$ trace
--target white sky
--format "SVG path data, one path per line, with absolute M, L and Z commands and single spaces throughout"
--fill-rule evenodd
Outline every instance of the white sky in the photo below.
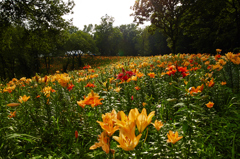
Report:
M 123 24 L 128 24 L 133 23 L 134 17 L 129 15 L 134 12 L 129 7 L 134 5 L 135 0 L 74 0 L 75 4 L 75 6 L 73 9 L 74 14 L 66 15 L 64 17 L 65 19 L 69 19 L 73 18 L 73 25 L 77 27 L 81 30 L 83 30 L 84 26 L 84 25 L 93 24 L 93 25 L 97 24 L 99 25 L 101 21 L 101 17 L 106 15 L 111 16 L 115 18 L 115 20 L 113 24 L 115 26 L 119 26 Z M 150 22 L 146 23 L 146 21 L 144 25 L 150 25 Z M 63 0 L 66 1 L 68 0 Z

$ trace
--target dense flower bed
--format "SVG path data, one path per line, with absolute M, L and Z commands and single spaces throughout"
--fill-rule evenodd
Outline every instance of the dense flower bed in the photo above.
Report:
M 37 75 L 29 79 L 23 77 L 19 79 L 15 78 L 5 84 L 0 85 L 1 120 L 0 139 L 1 143 L 0 150 L 0 155 L 9 158 L 53 157 L 88 158 L 127 158 L 224 158 L 239 157 L 240 139 L 238 133 L 240 129 L 238 125 L 240 119 L 239 112 L 239 88 L 240 54 L 229 53 L 222 55 L 218 54 L 214 56 L 207 54 L 185 54 L 144 57 L 126 57 L 117 62 L 102 67 L 92 68 L 89 64 L 81 70 L 64 73 L 58 71 L 54 74 L 42 77 Z

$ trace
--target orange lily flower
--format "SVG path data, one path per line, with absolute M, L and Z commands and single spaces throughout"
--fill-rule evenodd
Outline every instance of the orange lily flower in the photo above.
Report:
M 113 136 L 113 140 L 114 138 L 120 145 L 116 146 L 118 147 L 121 147 L 123 150 L 128 151 L 132 150 L 137 146 L 142 135 L 143 134 L 139 134 L 136 138 L 135 133 L 135 126 L 134 122 L 133 122 L 130 121 L 126 122 L 125 126 L 120 128 L 119 137 L 117 136 Z
M 140 87 L 138 86 L 135 87 L 136 90 L 140 90 Z
M 31 97 L 29 95 L 28 98 L 25 94 L 22 98 L 22 96 L 19 97 L 19 101 L 20 103 L 25 102 Z
M 209 87 L 213 87 L 215 83 L 214 84 L 213 78 L 209 81 L 208 86 Z
M 224 82 L 221 82 L 221 85 L 226 85 L 228 83 Z
M 174 144 L 178 141 L 184 137 L 182 136 L 178 136 L 178 132 L 176 130 L 175 135 L 172 131 L 168 131 L 170 132 L 167 134 L 168 139 L 167 142 L 170 142 Z
M 161 130 L 160 129 L 163 125 L 163 123 L 161 121 L 155 120 L 155 122 L 151 124 L 156 128 L 157 131 Z
M 102 132 L 101 135 L 98 135 L 98 139 L 99 143 L 96 143 L 89 148 L 91 150 L 95 149 L 99 147 L 102 147 L 103 151 L 105 151 L 108 155 L 109 151 L 109 146 L 110 148 L 109 142 L 110 140 L 106 133 L 107 132 Z
M 10 118 L 12 118 L 16 116 L 16 111 L 12 112 L 9 113 L 11 114 L 7 116 Z
M 214 104 L 213 102 L 210 102 L 205 105 L 209 108 L 212 108 Z
M 150 76 L 150 78 L 155 78 L 155 74 L 156 75 L 154 72 L 150 72 L 149 74 L 148 72 L 148 76 Z
M 91 105 L 92 108 L 99 105 L 102 105 L 101 100 L 104 100 L 102 99 L 98 99 L 100 98 L 98 94 L 93 92 L 93 90 L 91 90 L 91 91 L 86 98 L 85 96 L 84 99 L 84 100 L 77 101 L 77 104 L 83 108 L 87 105 Z
M 104 115 L 103 113 L 102 116 L 103 122 L 97 121 L 100 125 L 103 130 L 105 130 L 105 131 L 108 135 L 110 137 L 113 135 L 116 130 L 118 130 L 118 126 L 114 126 L 115 122 L 115 121 L 117 118 L 117 114 L 115 110 L 113 109 L 111 113 L 107 113 Z

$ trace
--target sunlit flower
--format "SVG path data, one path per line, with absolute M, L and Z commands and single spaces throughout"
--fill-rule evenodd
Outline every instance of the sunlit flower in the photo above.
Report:
M 100 142 L 96 143 L 90 147 L 90 150 L 97 149 L 95 148 L 102 147 L 103 151 L 104 151 L 108 154 L 109 152 L 110 144 L 109 142 L 110 140 L 106 133 L 107 132 L 102 132 L 101 135 L 98 135 L 98 141 Z
M 154 72 L 150 72 L 149 74 L 148 72 L 148 76 L 150 76 L 150 78 L 155 78 L 156 74 Z
M 155 120 L 155 122 L 151 124 L 156 128 L 157 131 L 161 130 L 160 129 L 163 125 L 163 123 L 161 121 Z
M 51 86 L 47 86 L 45 87 L 44 87 L 42 91 L 46 97 L 50 97 L 50 93 L 53 92 L 51 93 L 55 92 L 54 88 L 53 90 Z
M 63 87 L 67 87 L 70 80 L 70 76 L 69 78 L 68 75 L 65 75 L 61 74 L 58 78 L 58 83 Z
M 31 97 L 29 96 L 23 95 L 25 96 L 21 96 L 20 95 L 19 100 L 20 103 L 25 102 Z
M 139 78 L 143 77 L 145 75 L 143 73 L 139 72 L 135 74 L 137 75 L 136 76 Z
M 98 94 L 93 92 L 93 90 L 91 90 L 91 91 L 86 98 L 83 99 L 85 100 L 77 101 L 77 104 L 83 108 L 87 105 L 91 105 L 92 108 L 99 105 L 102 105 L 101 100 L 102 100 L 104 99 L 100 99 L 99 95 Z
M 147 113 L 145 108 L 144 107 L 141 113 L 142 114 L 139 114 L 136 120 L 136 123 L 139 133 L 142 133 L 147 126 L 151 123 L 152 118 L 155 114 L 155 111 L 152 111 L 147 117 Z
M 131 109 L 128 116 L 128 120 L 135 123 L 136 120 L 139 114 L 139 112 L 137 108 L 133 109 Z
M 214 104 L 213 102 L 207 102 L 209 103 L 205 104 L 208 108 L 212 108 Z
M 104 115 L 103 113 L 102 116 L 103 122 L 97 121 L 99 123 L 101 127 L 108 135 L 110 138 L 113 135 L 116 130 L 118 130 L 118 126 L 114 125 L 116 120 L 117 120 L 117 114 L 115 110 L 113 109 L 111 113 L 107 113 Z
M 135 133 L 135 123 L 130 121 L 128 121 L 124 126 L 119 128 L 120 129 L 119 136 L 120 137 L 116 136 L 113 136 L 113 140 L 114 138 L 120 145 L 116 146 L 118 147 L 122 147 L 121 148 L 126 151 L 135 150 L 133 149 L 137 146 L 142 135 L 143 134 L 139 134 L 136 138 Z
M 79 100 L 81 101 L 77 101 L 77 103 L 80 107 L 85 108 L 86 104 L 85 104 L 84 100 Z
M 184 137 L 182 136 L 178 136 L 178 132 L 176 130 L 175 135 L 172 131 L 168 131 L 170 132 L 167 134 L 168 139 L 167 142 L 172 142 L 170 143 L 174 144 L 178 141 Z
M 119 93 L 121 89 L 120 87 L 116 87 L 114 90 L 114 91 Z
M 148 104 L 144 102 L 142 103 L 143 107 L 144 107 Z

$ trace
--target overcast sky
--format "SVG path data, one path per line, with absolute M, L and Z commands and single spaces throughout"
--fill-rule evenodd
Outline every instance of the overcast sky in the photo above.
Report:
M 66 15 L 65 14 L 64 18 L 67 19 L 73 18 L 73 25 L 77 27 L 81 30 L 84 28 L 84 25 L 93 24 L 93 25 L 98 24 L 100 24 L 101 20 L 101 17 L 106 15 L 106 14 L 115 18 L 115 22 L 112 24 L 115 26 L 119 26 L 123 24 L 128 24 L 133 23 L 134 17 L 129 15 L 134 12 L 129 7 L 134 5 L 135 0 L 74 0 L 75 4 L 75 6 L 73 9 L 74 14 Z M 149 25 L 151 23 L 147 22 L 149 23 L 145 23 L 145 25 Z

